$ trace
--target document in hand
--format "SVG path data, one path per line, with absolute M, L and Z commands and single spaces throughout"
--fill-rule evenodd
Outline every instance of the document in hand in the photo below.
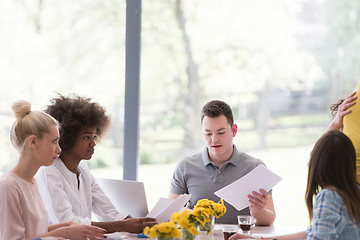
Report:
M 169 221 L 170 220 L 173 213 L 181 211 L 185 205 L 189 200 L 191 196 L 191 194 L 181 194 L 183 195 L 179 195 L 176 199 L 160 198 L 152 210 L 148 213 L 146 217 L 151 217 L 156 219 L 158 223 L 165 222 Z
M 248 201 L 248 195 L 252 195 L 252 190 L 257 192 L 261 189 L 268 191 L 273 187 L 279 182 L 281 181 L 281 177 L 277 175 L 261 164 L 254 169 L 246 175 L 230 184 L 219 190 L 214 193 L 216 195 L 233 206 L 239 211 L 249 206 L 250 204 Z

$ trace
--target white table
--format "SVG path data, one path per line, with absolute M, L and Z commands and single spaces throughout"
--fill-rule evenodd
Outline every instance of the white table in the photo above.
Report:
M 253 230 L 252 231 L 253 234 L 259 236 L 276 236 L 288 234 L 295 233 L 299 232 L 304 231 L 307 229 L 307 226 L 270 226 L 266 227 L 262 226 L 255 226 Z
M 272 225 L 270 226 L 256 226 L 251 230 L 251 234 L 255 236 L 259 236 L 268 237 L 294 233 L 306 230 L 307 226 L 280 226 Z M 236 226 L 234 225 L 225 225 L 217 224 L 216 223 L 215 228 L 213 233 L 209 235 L 203 234 L 197 235 L 196 240 L 224 240 L 222 230 L 223 225 L 224 226 Z M 136 235 L 137 234 L 119 233 L 119 235 L 122 239 L 127 240 L 140 240 L 143 238 L 137 238 Z
M 251 231 L 251 235 L 256 236 L 260 236 L 267 237 L 276 236 L 294 233 L 300 232 L 306 230 L 307 226 L 280 226 L 272 225 L 270 226 L 255 226 Z M 223 226 L 226 226 L 226 224 L 222 225 L 218 224 L 215 225 L 215 230 L 217 237 L 218 240 L 222 239 L 222 231 L 221 231 Z M 239 233 L 241 233 L 241 230 L 238 230 Z M 228 225 L 231 226 L 236 226 L 234 225 Z

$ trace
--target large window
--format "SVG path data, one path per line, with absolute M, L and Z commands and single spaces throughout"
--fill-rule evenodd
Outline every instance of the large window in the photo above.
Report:
M 32 1 L 0 1 L 0 8 L 0 64 L 0 88 L 2 92 L 0 103 L 1 125 L 0 135 L 1 141 L 1 156 L 0 169 L 4 171 L 10 168 L 16 161 L 16 156 L 10 143 L 8 131 L 14 119 L 10 107 L 13 102 L 20 99 L 25 99 L 32 103 L 33 109 L 39 110 L 49 103 L 49 99 L 59 93 L 66 95 L 74 93 L 82 96 L 89 97 L 105 106 L 112 117 L 112 129 L 99 146 L 89 165 L 94 168 L 120 166 L 122 165 L 122 157 L 125 66 L 125 0 L 103 1 L 82 1 L 42 0 Z M 122 171 L 118 174 L 122 178 Z
M 354 90 L 358 82 L 360 58 L 356 51 L 359 47 L 359 25 L 360 7 L 355 0 L 338 1 L 330 0 L 226 0 L 142 0 L 142 12 L 139 138 L 139 166 L 138 180 L 145 182 L 149 207 L 153 206 L 159 197 L 167 197 L 172 173 L 177 162 L 185 156 L 195 153 L 204 147 L 200 133 L 200 110 L 203 104 L 212 99 L 222 99 L 232 106 L 239 131 L 234 141 L 238 148 L 264 161 L 270 169 L 282 176 L 283 180 L 273 191 L 277 218 L 276 222 L 280 225 L 309 224 L 304 201 L 308 158 L 313 144 L 322 134 L 331 118 L 328 108 L 331 103 Z M 9 130 L 14 119 L 10 107 L 13 101 L 23 99 L 30 101 L 35 109 L 41 109 L 56 92 L 66 95 L 73 93 L 91 98 L 105 106 L 112 117 L 112 127 L 109 133 L 98 146 L 93 159 L 88 162 L 95 176 L 121 179 L 123 175 L 124 90 L 125 76 L 125 30 L 126 0 L 94 0 L 90 1 L 44 0 L 12 1 L 0 1 L 0 111 L 0 172 L 8 171 L 16 162 L 16 154 L 9 142 Z
M 200 134 L 200 110 L 202 105 L 213 99 L 222 99 L 232 106 L 239 129 L 234 141 L 239 149 L 263 160 L 269 168 L 283 177 L 283 181 L 272 190 L 277 214 L 276 224 L 301 225 L 309 224 L 304 199 L 307 176 L 307 164 L 312 147 L 330 122 L 329 105 L 340 97 L 344 97 L 356 88 L 359 77 L 359 57 L 355 50 L 359 45 L 359 24 L 360 8 L 356 1 L 342 1 L 234 0 L 227 1 L 211 0 L 189 0 L 155 1 L 142 1 L 141 105 L 140 126 L 140 150 L 141 164 L 139 176 L 151 191 L 166 196 L 168 192 L 170 179 L 177 161 L 200 150 L 204 146 Z M 156 163 L 158 171 L 153 170 Z

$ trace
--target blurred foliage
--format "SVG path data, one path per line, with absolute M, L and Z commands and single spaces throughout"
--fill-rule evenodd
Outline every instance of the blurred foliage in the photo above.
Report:
M 318 43 L 311 46 L 311 51 L 322 69 L 331 95 L 335 98 L 343 97 L 349 94 L 349 91 L 356 89 L 356 84 L 360 78 L 360 69 L 359 67 L 360 57 L 356 50 L 360 44 L 360 2 L 355 0 L 346 0 L 342 1 L 330 0 L 317 0 L 318 5 L 316 9 L 312 9 L 312 16 L 318 20 L 318 27 L 322 29 L 321 34 L 318 34 Z M 311 5 L 311 1 L 307 1 L 307 5 Z

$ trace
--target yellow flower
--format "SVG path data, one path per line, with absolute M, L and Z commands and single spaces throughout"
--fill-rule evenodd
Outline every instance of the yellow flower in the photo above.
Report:
M 150 233 L 149 234 L 150 238 L 155 238 L 158 234 L 157 235 L 157 230 L 155 229 L 150 229 Z
M 205 208 L 201 207 L 196 207 L 198 208 L 194 208 L 193 213 L 193 214 L 196 218 L 196 220 L 198 223 L 198 225 L 204 225 L 205 223 L 210 221 L 210 215 L 207 213 Z
M 194 209 L 199 208 L 205 208 L 205 213 L 210 216 L 210 215 L 214 215 L 217 219 L 218 218 L 226 213 L 226 208 L 224 204 L 223 199 L 219 199 L 221 200 L 217 203 L 207 199 L 200 199 L 194 207 Z
M 196 235 L 200 233 L 196 230 L 198 229 L 194 227 L 190 227 L 186 229 L 193 235 Z
M 149 235 L 150 238 L 161 237 L 165 237 L 167 238 L 172 237 L 179 238 L 181 237 L 181 233 L 174 222 L 170 221 L 171 222 L 165 222 L 158 224 L 157 224 L 150 228 L 149 227 L 145 227 L 144 232 L 145 235 Z
M 226 208 L 222 199 L 217 203 L 207 199 L 200 199 L 197 203 L 192 211 L 186 210 L 179 212 L 173 213 L 171 217 L 171 221 L 178 224 L 182 228 L 186 229 L 190 234 L 194 235 L 200 234 L 197 230 L 197 226 L 203 226 L 208 225 L 211 221 L 211 216 L 220 217 L 226 212 Z M 167 232 L 164 225 L 162 232 Z
M 147 235 L 149 234 L 149 231 L 150 229 L 147 225 L 144 229 L 144 234 Z
M 186 210 L 182 211 L 184 212 L 177 212 L 172 214 L 171 219 L 173 221 L 178 224 L 179 224 L 180 227 L 183 228 L 189 225 L 189 219 L 190 211 Z
M 172 214 L 171 219 L 180 226 L 180 227 L 185 229 L 192 234 L 195 235 L 199 234 L 199 232 L 197 230 L 197 226 L 198 226 L 202 223 L 202 219 L 200 218 L 199 217 L 199 211 L 195 211 L 183 210 L 185 211 L 174 213 Z

